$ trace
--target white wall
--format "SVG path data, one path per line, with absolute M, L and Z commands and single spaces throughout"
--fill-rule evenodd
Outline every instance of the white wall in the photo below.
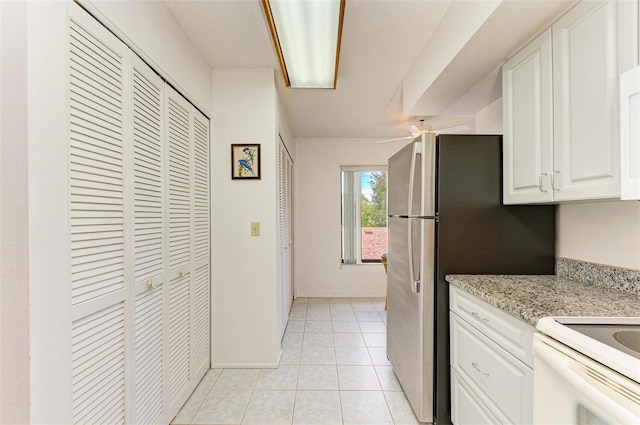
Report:
M 502 98 L 500 98 L 495 101 L 476 114 L 475 123 L 475 134 L 503 134 L 502 118 L 503 108 Z
M 570 258 L 633 269 L 640 270 L 640 201 L 613 201 L 611 202 L 596 202 L 559 205 L 557 212 L 557 256 Z
M 386 277 L 382 264 L 348 265 L 341 265 L 341 208 L 340 165 L 386 165 L 388 158 L 406 144 L 406 141 L 378 144 L 372 139 L 296 139 L 295 186 L 295 272 L 296 295 L 302 297 L 383 297 L 386 292 Z
M 139 55 L 145 60 L 177 89 L 206 114 L 210 115 L 212 106 L 212 91 L 211 68 L 198 51 L 163 1 L 128 1 L 106 0 L 80 0 L 80 3 L 94 14 Z
M 215 367 L 276 367 L 280 351 L 278 332 L 276 273 L 277 258 L 276 243 L 276 162 L 278 126 L 276 89 L 273 69 L 242 70 L 238 69 L 215 69 L 213 73 L 213 113 L 217 120 L 213 128 L 213 156 L 215 165 L 212 171 L 213 204 L 212 209 L 213 268 L 212 313 L 212 362 Z M 235 143 L 261 143 L 261 180 L 231 180 L 230 146 Z M 251 237 L 250 222 L 261 222 L 260 237 Z
M 65 82 L 68 74 L 67 11 L 67 2 L 27 2 L 28 68 L 28 169 L 29 235 L 30 337 L 30 419 L 32 423 L 66 423 L 70 422 L 71 400 L 67 392 L 71 387 L 71 341 L 69 291 L 70 264 L 69 259 L 68 215 L 67 100 L 68 94 Z
M 0 424 L 29 423 L 29 311 L 28 252 L 27 143 L 27 57 L 26 4 L 21 2 L 0 2 Z
M 288 113 L 281 98 L 278 93 L 277 100 L 277 118 L 278 132 L 280 136 L 283 140 L 290 154 L 295 161 L 295 139 L 288 120 Z
M 474 35 L 502 2 L 496 1 L 459 2 L 453 1 L 442 18 L 436 29 L 427 41 L 421 53 L 411 68 L 406 74 L 403 80 L 403 110 L 409 115 L 423 97 L 425 93 Z

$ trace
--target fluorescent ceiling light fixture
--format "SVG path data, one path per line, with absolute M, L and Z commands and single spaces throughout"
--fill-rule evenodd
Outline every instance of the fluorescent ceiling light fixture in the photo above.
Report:
M 343 20 L 346 0 L 262 0 L 276 50 L 287 87 L 304 88 L 331 88 L 335 89 L 337 77 Z

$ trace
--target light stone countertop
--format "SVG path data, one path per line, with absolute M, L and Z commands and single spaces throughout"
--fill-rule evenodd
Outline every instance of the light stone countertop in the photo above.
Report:
M 640 317 L 640 293 L 629 291 L 623 291 L 609 287 L 554 275 L 447 275 L 446 279 L 449 283 L 458 287 L 492 305 L 534 326 L 540 318 L 547 316 L 575 316 Z

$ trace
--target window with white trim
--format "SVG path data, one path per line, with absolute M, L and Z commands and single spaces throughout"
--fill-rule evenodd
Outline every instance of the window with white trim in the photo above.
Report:
M 387 211 L 386 206 L 387 166 L 341 166 L 341 176 L 342 212 L 341 216 L 342 248 L 342 264 L 379 263 L 386 250 L 387 230 Z

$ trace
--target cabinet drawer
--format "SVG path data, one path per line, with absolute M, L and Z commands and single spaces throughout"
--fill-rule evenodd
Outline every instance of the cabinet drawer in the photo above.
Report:
M 500 423 L 498 419 L 490 413 L 485 405 L 477 397 L 472 391 L 468 389 L 458 374 L 452 368 L 451 372 L 452 412 L 452 423 L 456 425 L 494 425 Z
M 473 391 L 487 399 L 488 406 L 503 423 L 531 423 L 532 417 L 532 405 L 533 373 L 532 369 L 480 333 L 454 313 L 451 313 L 451 366 L 469 386 Z
M 450 285 L 450 309 L 502 347 L 529 366 L 533 367 L 532 344 L 534 327 L 486 303 L 456 287 Z

